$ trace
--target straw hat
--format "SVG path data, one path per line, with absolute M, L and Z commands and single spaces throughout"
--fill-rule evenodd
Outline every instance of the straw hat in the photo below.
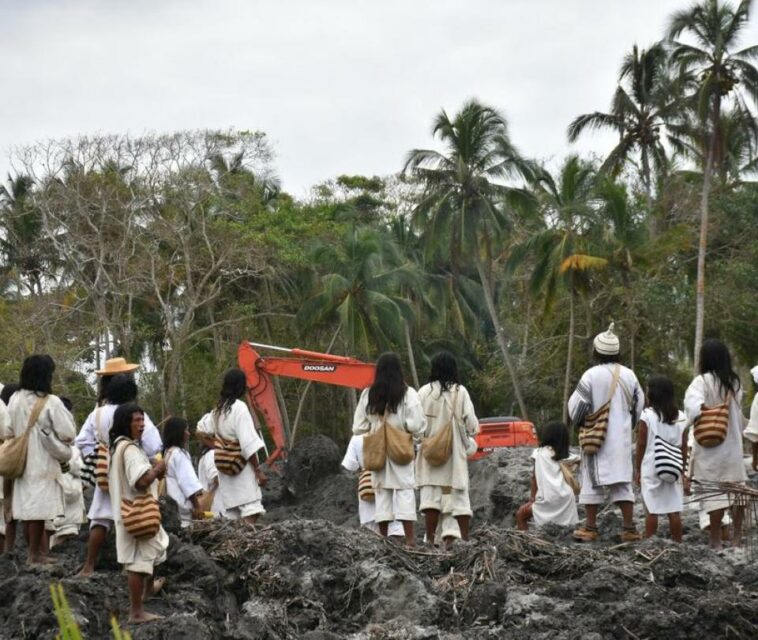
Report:
M 104 368 L 99 370 L 95 371 L 96 375 L 105 376 L 115 375 L 121 373 L 129 373 L 138 369 L 140 365 L 133 363 L 128 363 L 125 358 L 118 357 L 106 360 Z
M 594 338 L 593 345 L 596 352 L 603 355 L 615 355 L 619 353 L 620 349 L 619 339 L 614 332 L 615 325 L 612 321 L 607 331 L 599 334 Z

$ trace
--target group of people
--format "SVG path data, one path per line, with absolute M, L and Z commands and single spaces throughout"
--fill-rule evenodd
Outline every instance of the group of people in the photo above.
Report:
M 266 481 L 256 453 L 264 446 L 246 404 L 241 400 L 247 388 L 243 371 L 231 368 L 223 378 L 218 404 L 199 421 L 197 434 L 204 448 L 196 471 L 189 453 L 190 428 L 185 419 L 171 416 L 158 428 L 138 403 L 138 388 L 133 376 L 138 367 L 122 358 L 110 359 L 98 373 L 98 400 L 78 432 L 69 402 L 52 394 L 53 359 L 46 355 L 32 355 L 23 362 L 19 385 L 4 385 L 0 413 L 0 438 L 6 441 L 0 451 L 0 459 L 11 455 L 6 447 L 19 438 L 27 438 L 24 467 L 18 477 L 4 478 L 3 521 L 5 529 L 4 550 L 14 550 L 16 524 L 22 523 L 28 547 L 28 562 L 39 566 L 55 562 L 47 550 L 68 536 L 78 536 L 84 517 L 84 485 L 94 487 L 88 513 L 89 533 L 85 563 L 77 575 L 83 579 L 93 574 L 101 550 L 111 529 L 115 529 L 117 559 L 127 572 L 131 622 L 144 622 L 157 617 L 145 610 L 144 601 L 161 590 L 164 580 L 153 578 L 155 567 L 165 560 L 170 539 L 160 524 L 158 497 L 164 493 L 176 502 L 183 527 L 194 520 L 210 517 L 241 518 L 251 525 L 263 511 L 260 488 Z M 232 470 L 218 462 L 217 453 L 220 448 L 228 455 Z
M 110 359 L 98 373 L 98 402 L 78 431 L 68 401 L 52 394 L 54 362 L 47 354 L 26 357 L 18 384 L 7 384 L 0 395 L 0 465 L 8 458 L 11 444 L 25 438 L 25 463 L 18 474 L 3 479 L 4 549 L 14 549 L 17 523 L 22 523 L 31 564 L 51 563 L 47 550 L 65 537 L 78 535 L 84 520 L 83 485 L 92 485 L 86 558 L 79 577 L 91 576 L 109 531 L 114 528 L 118 561 L 127 571 L 131 622 L 153 620 L 143 602 L 162 588 L 162 580 L 153 578 L 154 568 L 165 559 L 169 540 L 157 516 L 157 497 L 164 493 L 176 501 L 183 526 L 207 517 L 238 518 L 251 525 L 264 513 L 261 489 L 267 483 L 257 454 L 264 446 L 244 397 L 247 390 L 245 373 L 233 367 L 224 374 L 217 405 L 198 422 L 196 434 L 203 448 L 196 470 L 189 453 L 190 427 L 185 419 L 171 416 L 158 427 L 140 406 L 134 374 L 139 367 L 121 358 Z M 721 482 L 744 483 L 743 437 L 753 444 L 752 468 L 758 468 L 758 397 L 753 404 L 750 421 L 742 417 L 743 390 L 725 344 L 713 339 L 702 344 L 699 372 L 684 394 L 684 411 L 679 410 L 673 383 L 666 376 L 652 376 L 644 392 L 634 372 L 620 364 L 620 342 L 612 327 L 594 338 L 595 365 L 584 373 L 569 401 L 568 414 L 579 431 L 580 457 L 570 454 L 570 426 L 552 421 L 538 430 L 539 446 L 533 453 L 530 499 L 516 513 L 517 527 L 528 528 L 528 523 L 578 525 L 577 493 L 587 520 L 573 532 L 578 541 L 598 540 L 598 509 L 608 499 L 619 507 L 623 519 L 622 541 L 640 540 L 634 521 L 634 483 L 640 487 L 646 513 L 645 535 L 655 535 L 659 516 L 668 516 L 672 538 L 681 542 L 683 495 L 693 488 L 713 547 L 720 547 L 730 511 L 734 544 L 740 544 L 744 508 L 730 502 L 728 492 L 713 491 Z M 443 351 L 432 358 L 429 382 L 417 391 L 405 383 L 399 356 L 387 352 L 377 360 L 373 384 L 362 392 L 353 417 L 352 435 L 342 466 L 359 474 L 359 521 L 384 536 L 403 536 L 407 545 L 414 546 L 417 512 L 424 514 L 426 543 L 469 538 L 471 516 L 468 459 L 477 449 L 478 420 L 468 390 L 461 384 L 456 359 Z M 719 442 L 704 442 L 691 428 L 721 405 L 726 426 Z M 758 366 L 751 372 L 758 386 Z

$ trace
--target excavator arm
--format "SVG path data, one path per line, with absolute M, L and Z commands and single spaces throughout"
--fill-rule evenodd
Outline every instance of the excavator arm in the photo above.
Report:
M 347 357 L 320 353 L 296 348 L 288 349 L 244 341 L 239 345 L 238 358 L 239 367 L 246 374 L 249 404 L 264 419 L 275 445 L 274 451 L 266 459 L 268 465 L 279 459 L 286 459 L 288 445 L 283 422 L 273 383 L 272 376 L 279 376 L 306 380 L 359 389 L 365 388 L 373 384 L 375 365 Z M 286 353 L 286 356 L 262 356 L 255 349 L 260 348 Z

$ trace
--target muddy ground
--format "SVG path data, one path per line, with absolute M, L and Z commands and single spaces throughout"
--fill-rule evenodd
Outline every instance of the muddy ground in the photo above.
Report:
M 758 558 L 734 551 L 713 552 L 706 546 L 693 511 L 685 515 L 685 545 L 678 546 L 661 537 L 632 545 L 621 545 L 615 540 L 621 523 L 613 509 L 601 515 L 602 542 L 592 545 L 574 544 L 569 531 L 554 526 L 524 534 L 512 530 L 514 511 L 528 495 L 530 449 L 505 450 L 472 466 L 472 501 L 475 511 L 473 538 L 470 543 L 457 543 L 449 553 L 422 548 L 412 552 L 357 527 L 356 477 L 340 471 L 341 452 L 330 440 L 314 439 L 292 455 L 289 475 L 271 480 L 264 497 L 268 512 L 255 532 L 231 522 L 206 523 L 182 532 L 168 504 L 164 522 L 172 537 L 168 560 L 158 571 L 169 579 L 164 593 L 150 602 L 149 609 L 165 616 L 162 621 L 130 629 L 134 639 L 237 638 L 379 639 L 474 638 L 594 639 L 693 638 L 758 638 Z M 85 638 L 108 638 L 111 613 L 125 620 L 127 611 L 126 577 L 117 568 L 111 543 L 92 580 L 72 579 L 82 559 L 84 536 L 53 552 L 60 562 L 52 568 L 28 569 L 23 564 L 23 552 L 0 557 L 0 638 L 54 639 L 57 629 L 49 595 L 49 583 L 61 580 Z

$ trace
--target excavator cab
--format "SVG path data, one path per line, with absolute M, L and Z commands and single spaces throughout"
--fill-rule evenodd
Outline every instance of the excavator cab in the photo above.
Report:
M 534 424 L 517 417 L 490 417 L 480 419 L 480 432 L 476 437 L 478 447 L 476 452 L 468 459 L 473 460 L 480 459 L 489 455 L 496 449 L 507 447 L 534 446 L 539 445 Z

